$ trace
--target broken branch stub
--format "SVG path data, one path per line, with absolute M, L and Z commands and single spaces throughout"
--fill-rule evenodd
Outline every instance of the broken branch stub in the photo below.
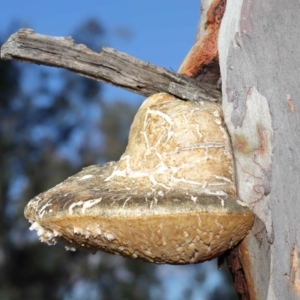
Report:
M 79 248 L 94 252 L 98 250 L 157 263 L 182 264 L 195 263 L 211 259 L 220 255 L 234 246 L 247 235 L 253 224 L 253 214 L 245 203 L 236 198 L 233 158 L 229 139 L 223 120 L 221 108 L 218 103 L 198 102 L 185 102 L 165 93 L 159 93 L 148 98 L 142 105 L 136 115 L 130 130 L 128 146 L 118 162 L 112 162 L 102 165 L 90 166 L 53 188 L 31 200 L 25 209 L 25 216 L 32 224 L 31 229 L 36 229 L 42 241 L 53 244 L 60 240 L 66 242 L 70 251 Z
M 54 37 L 35 33 L 32 29 L 21 29 L 16 33 L 11 35 L 2 47 L 0 53 L 1 59 L 12 60 L 10 59 L 57 67 L 64 68 L 83 76 L 129 90 L 129 91 L 147 96 L 151 95 L 158 92 L 167 92 L 175 96 L 184 100 L 195 101 L 210 101 L 215 102 L 221 100 L 221 93 L 215 84 L 205 83 L 200 83 L 196 80 L 167 70 L 138 59 L 125 53 L 119 52 L 111 48 L 104 47 L 100 53 L 94 52 L 82 44 L 75 44 L 72 38 L 68 37 Z

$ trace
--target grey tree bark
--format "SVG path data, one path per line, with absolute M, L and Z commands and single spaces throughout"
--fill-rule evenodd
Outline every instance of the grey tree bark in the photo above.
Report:
M 228 0 L 219 35 L 219 55 L 222 81 L 223 109 L 226 123 L 233 145 L 237 174 L 237 184 L 239 197 L 249 203 L 257 217 L 252 231 L 239 247 L 239 254 L 243 267 L 251 300 L 300 299 L 299 253 L 300 249 L 300 201 L 299 197 L 300 175 L 300 141 L 299 137 L 300 115 L 300 87 L 299 83 L 300 63 L 299 31 L 300 25 L 300 2 L 295 0 L 286 1 Z

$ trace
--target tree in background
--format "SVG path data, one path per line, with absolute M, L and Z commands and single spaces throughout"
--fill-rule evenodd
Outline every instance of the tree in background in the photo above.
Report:
M 62 245 L 52 248 L 37 241 L 37 237 L 28 230 L 28 225 L 23 216 L 23 209 L 27 202 L 36 195 L 52 187 L 80 170 L 83 166 L 118 159 L 126 146 L 128 132 L 136 107 L 121 101 L 106 103 L 102 96 L 102 85 L 86 78 L 77 76 L 67 71 L 19 64 L 0 60 L 0 244 L 0 299 L 16 300 L 23 299 L 165 299 L 163 285 L 158 275 L 158 269 L 156 265 L 110 255 L 98 252 L 94 255 L 81 252 L 66 252 Z M 92 49 L 98 50 L 104 38 L 105 32 L 101 25 L 93 20 L 89 20 L 78 29 L 73 36 L 76 42 L 83 43 Z M 193 279 L 190 285 L 179 298 L 192 299 L 195 290 L 203 285 L 205 273 L 201 265 L 189 266 L 193 272 Z M 234 291 L 227 286 L 212 291 L 207 295 L 207 299 L 234 299 Z

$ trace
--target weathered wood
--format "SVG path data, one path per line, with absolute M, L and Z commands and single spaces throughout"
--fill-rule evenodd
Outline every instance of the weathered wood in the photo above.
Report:
M 100 53 L 95 53 L 82 44 L 75 44 L 71 37 L 53 37 L 34 33 L 32 29 L 21 29 L 17 33 L 13 34 L 1 48 L 1 59 L 11 59 L 57 67 L 64 68 L 89 78 L 104 82 L 123 88 L 127 90 L 147 96 L 160 92 L 167 92 L 181 99 L 195 101 L 211 101 L 215 102 L 221 100 L 221 94 L 216 85 L 200 83 L 183 75 L 171 72 L 161 67 L 153 65 L 110 48 L 104 47 Z
M 299 137 L 300 117 L 300 87 L 299 83 L 300 65 L 299 30 L 300 25 L 299 10 L 299 1 L 293 0 L 284 2 L 284 9 L 280 0 L 269 1 L 249 0 L 230 0 L 227 5 L 219 36 L 219 48 L 223 95 L 223 109 L 226 123 L 233 145 L 234 154 L 236 161 L 238 195 L 249 203 L 257 217 L 252 231 L 240 245 L 239 252 L 246 278 L 251 300 L 275 300 L 284 299 L 295 300 L 300 298 L 299 250 L 300 246 L 300 204 L 299 197 L 300 175 L 300 141 Z

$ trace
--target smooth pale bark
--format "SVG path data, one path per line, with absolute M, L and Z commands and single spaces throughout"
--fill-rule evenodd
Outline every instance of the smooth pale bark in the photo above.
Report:
M 299 257 L 300 243 L 300 204 L 299 197 L 300 175 L 300 140 L 299 136 L 300 116 L 300 87 L 299 83 L 300 63 L 299 31 L 300 25 L 300 2 L 295 0 L 288 1 L 228 0 L 225 14 L 222 23 L 219 38 L 219 53 L 222 79 L 223 107 L 225 122 L 232 140 L 236 165 L 238 194 L 240 198 L 249 203 L 257 217 L 255 224 L 250 235 L 244 240 L 239 249 L 251 299 L 264 300 L 299 299 L 300 295 Z

